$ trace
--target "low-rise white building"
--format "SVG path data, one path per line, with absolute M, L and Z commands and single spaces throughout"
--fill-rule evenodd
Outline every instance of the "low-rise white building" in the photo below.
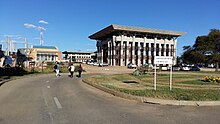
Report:
M 78 51 L 64 51 L 63 54 L 65 54 L 65 58 L 66 60 L 70 60 L 71 62 L 75 62 L 79 63 L 86 62 L 90 61 L 92 58 L 91 56 L 92 52 L 88 52 Z

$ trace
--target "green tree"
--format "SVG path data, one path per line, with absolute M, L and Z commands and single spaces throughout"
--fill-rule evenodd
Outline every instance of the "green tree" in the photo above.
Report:
M 211 29 L 208 35 L 206 36 L 199 36 L 197 37 L 194 45 L 192 46 L 194 47 L 189 46 L 185 46 L 183 47 L 184 51 L 183 56 L 182 54 L 183 62 L 188 63 L 195 63 L 193 64 L 200 63 L 215 63 L 216 65 L 216 71 L 218 71 L 220 59 L 220 31 L 216 29 Z
M 185 51 L 183 55 L 182 54 L 183 62 L 183 63 L 192 64 L 200 64 L 204 62 L 205 60 L 205 55 L 203 54 L 199 51 L 195 50 L 195 48 L 188 46 L 184 46 Z
M 210 46 L 211 56 L 211 61 L 214 63 L 216 63 L 216 71 L 218 71 L 220 59 L 220 30 L 214 29 L 212 29 L 208 35 L 208 40 L 210 43 L 209 48 Z

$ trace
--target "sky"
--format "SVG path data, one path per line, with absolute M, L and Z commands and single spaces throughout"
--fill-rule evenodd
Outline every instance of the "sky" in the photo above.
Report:
M 8 35 L 17 42 L 16 48 L 24 47 L 24 44 L 18 44 L 24 42 L 23 38 L 27 38 L 29 44 L 36 45 L 40 44 L 39 40 L 40 34 L 39 29 L 43 30 L 43 37 L 44 41 L 43 45 L 48 45 L 57 46 L 62 51 L 68 50 L 69 51 L 75 51 L 79 50 L 84 51 L 96 51 L 96 41 L 88 38 L 88 36 L 112 24 L 115 24 L 127 26 L 134 26 L 148 28 L 186 32 L 186 34 L 178 38 L 177 49 L 177 55 L 180 56 L 183 52 L 182 46 L 193 45 L 197 36 L 206 35 L 209 33 L 210 29 L 220 29 L 220 0 L 0 0 L 0 44 L 3 44 L 3 49 L 5 48 L 4 43 L 6 39 L 5 35 Z

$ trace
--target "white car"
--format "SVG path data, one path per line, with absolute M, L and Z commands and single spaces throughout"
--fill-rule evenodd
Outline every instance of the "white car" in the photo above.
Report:
M 183 66 L 182 65 L 181 70 L 185 71 L 189 71 L 191 69 L 187 66 Z
M 162 66 L 161 69 L 163 71 L 167 71 L 168 69 L 168 67 L 166 66 Z
M 95 66 L 99 66 L 99 63 L 96 62 L 92 65 Z
M 130 63 L 126 66 L 129 68 L 134 69 L 132 68 L 137 68 L 137 65 L 133 64 L 134 63 Z
M 86 64 L 91 65 L 95 64 L 93 63 L 95 62 L 89 62 Z

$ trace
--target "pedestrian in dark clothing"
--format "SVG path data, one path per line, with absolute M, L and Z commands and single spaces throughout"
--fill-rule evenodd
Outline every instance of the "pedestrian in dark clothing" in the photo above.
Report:
M 54 68 L 56 72 L 56 77 L 62 76 L 59 74 L 60 70 L 60 66 L 59 62 L 56 62 L 56 66 L 55 64 Z
M 81 63 L 78 68 L 78 73 L 79 73 L 78 77 L 80 78 L 81 76 L 81 72 L 82 74 L 83 69 L 81 65 Z

